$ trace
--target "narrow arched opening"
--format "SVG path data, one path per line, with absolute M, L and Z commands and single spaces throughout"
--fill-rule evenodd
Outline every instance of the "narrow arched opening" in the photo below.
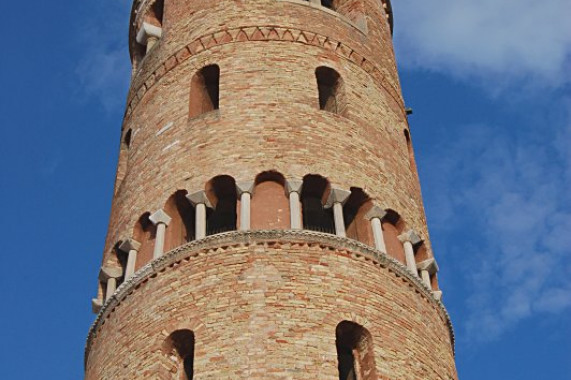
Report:
M 209 209 L 207 217 L 207 235 L 210 235 L 238 229 L 237 228 L 237 196 L 236 181 L 230 176 L 226 175 L 222 175 L 213 178 L 207 185 L 207 195 L 214 209 Z
M 184 329 L 182 330 L 178 330 L 170 334 L 165 340 L 162 346 L 163 353 L 168 356 L 177 363 L 176 370 L 178 378 L 176 379 L 185 380 L 192 380 L 194 375 L 195 336 L 191 330 Z
M 304 229 L 334 234 L 335 232 L 332 209 L 328 208 L 326 209 L 324 205 L 330 191 L 330 185 L 327 179 L 319 175 L 310 174 L 303 177 L 303 182 L 301 196 L 303 223 Z
M 195 212 L 187 197 L 187 190 L 179 190 L 172 195 L 167 201 L 163 209 L 172 218 L 166 231 L 165 242 L 165 250 L 168 251 L 180 246 L 195 239 Z
M 147 212 L 140 217 L 135 226 L 133 233 L 133 238 L 141 244 L 137 257 L 136 269 L 140 268 L 144 265 L 152 260 L 156 233 L 156 228 L 149 218 L 151 213 Z
M 266 171 L 258 175 L 255 180 L 251 204 L 251 229 L 288 229 L 290 226 L 290 220 L 289 201 L 285 189 L 285 178 L 281 173 L 274 171 Z
M 388 255 L 396 259 L 401 263 L 406 264 L 405 254 L 402 242 L 399 240 L 399 236 L 404 232 L 405 225 L 399 214 L 393 210 L 388 209 L 386 214 L 382 221 L 383 235 Z
M 369 221 L 365 216 L 373 205 L 369 196 L 365 193 L 363 189 L 356 187 L 350 187 L 351 193 L 343 207 L 343 212 L 345 227 L 347 233 L 347 237 L 357 240 L 369 245 L 373 243 L 373 240 Z
M 368 330 L 362 326 L 356 323 L 348 321 L 343 321 L 337 325 L 336 332 L 336 343 L 338 363 L 339 380 L 377 380 L 372 336 Z
M 338 114 L 343 114 L 345 109 L 344 98 L 344 93 L 343 82 L 338 72 L 331 68 L 322 66 L 316 69 L 315 73 L 317 82 L 319 102 L 319 109 Z
M 208 65 L 199 70 L 193 77 L 191 81 L 191 86 L 189 108 L 189 117 L 195 117 L 205 113 L 219 109 L 219 93 L 220 69 L 218 65 Z
M 415 160 L 414 153 L 410 136 L 408 129 L 405 129 L 403 133 L 404 133 L 405 140 L 406 144 L 408 157 L 409 161 L 409 165 L 412 171 L 415 172 L 417 171 L 416 163 Z

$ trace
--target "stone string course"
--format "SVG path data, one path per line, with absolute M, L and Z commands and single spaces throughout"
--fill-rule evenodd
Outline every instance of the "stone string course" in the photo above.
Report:
M 371 264 L 387 270 L 406 281 L 414 290 L 416 294 L 433 304 L 449 329 L 453 352 L 454 350 L 454 332 L 450 317 L 443 303 L 432 296 L 431 290 L 417 277 L 411 274 L 404 265 L 393 258 L 362 243 L 351 239 L 328 234 L 305 230 L 301 231 L 289 230 L 262 230 L 260 231 L 235 231 L 209 236 L 203 239 L 188 243 L 173 250 L 146 265 L 138 271 L 129 280 L 125 281 L 102 307 L 90 329 L 87 340 L 85 352 L 85 358 L 86 364 L 93 341 L 106 320 L 124 300 L 135 292 L 141 284 L 152 280 L 157 274 L 173 268 L 175 264 L 206 254 L 210 251 L 221 249 L 232 253 L 232 247 L 280 244 L 291 244 L 306 245 L 310 247 L 317 246 L 322 248 L 347 251 L 354 259 L 367 261 Z
M 131 88 L 129 96 L 126 117 L 129 117 L 140 101 L 151 88 L 167 73 L 189 58 L 220 45 L 252 41 L 277 41 L 297 43 L 322 47 L 333 52 L 338 56 L 357 65 L 374 78 L 377 83 L 390 94 L 391 98 L 403 109 L 404 104 L 397 88 L 388 81 L 382 71 L 370 60 L 365 57 L 355 49 L 331 38 L 305 30 L 267 26 L 252 26 L 219 31 L 196 39 L 173 54 L 151 72 L 140 86 L 136 88 Z

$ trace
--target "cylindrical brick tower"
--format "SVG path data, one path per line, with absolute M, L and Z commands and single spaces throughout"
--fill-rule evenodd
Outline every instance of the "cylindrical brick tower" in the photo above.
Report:
M 86 350 L 86 380 L 145 379 L 260 379 L 393 380 L 456 379 L 452 327 L 438 288 L 437 265 L 431 250 L 406 115 L 397 73 L 391 35 L 392 15 L 390 0 L 135 0 L 132 10 L 129 39 L 133 73 L 124 121 L 112 211 L 94 307 L 97 317 L 89 333 Z

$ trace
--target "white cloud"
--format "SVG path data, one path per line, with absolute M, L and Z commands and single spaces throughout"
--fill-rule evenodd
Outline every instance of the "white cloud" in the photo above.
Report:
M 544 1 L 524 0 L 482 0 L 478 1 L 464 0 L 414 1 L 405 0 L 395 2 L 395 38 L 400 63 L 408 67 L 417 67 L 451 74 L 464 79 L 476 78 L 490 80 L 501 87 L 524 83 L 536 86 L 556 87 L 571 80 L 568 73 L 571 68 L 571 30 L 569 23 L 571 4 L 568 0 L 548 0 Z
M 93 17 L 79 32 L 78 39 L 83 48 L 84 52 L 77 65 L 76 72 L 80 85 L 80 95 L 90 97 L 95 97 L 107 110 L 123 108 L 125 104 L 125 91 L 130 80 L 130 62 L 127 48 L 128 44 L 127 38 L 130 1 L 126 0 L 103 0 L 95 4 L 96 8 L 92 13 Z
M 434 164 L 436 169 L 430 171 L 432 192 L 438 195 L 437 204 L 447 203 L 452 209 L 439 216 L 438 222 L 448 226 L 439 231 L 452 239 L 456 231 L 469 229 L 472 233 L 470 246 L 457 252 L 455 257 L 446 257 L 450 264 L 465 275 L 465 287 L 468 291 L 464 317 L 462 321 L 464 332 L 461 336 L 470 342 L 494 340 L 516 325 L 519 321 L 545 313 L 558 313 L 571 307 L 571 194 L 568 190 L 571 186 L 569 146 L 571 142 L 571 116 L 552 124 L 547 134 L 540 130 L 531 131 L 526 137 L 499 133 L 509 127 L 478 125 L 450 130 L 449 141 L 437 147 L 427 163 L 427 168 Z M 560 136 L 567 140 L 556 139 L 552 136 Z M 439 229 L 438 223 L 431 227 Z

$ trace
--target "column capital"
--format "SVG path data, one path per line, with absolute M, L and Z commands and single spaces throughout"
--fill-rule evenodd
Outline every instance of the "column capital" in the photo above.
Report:
M 243 181 L 245 182 L 240 182 L 236 184 L 236 188 L 239 196 L 240 196 L 244 193 L 252 194 L 253 193 L 254 185 L 253 181 Z
M 140 248 L 141 244 L 135 240 L 130 238 L 122 241 L 123 242 L 119 245 L 119 249 L 125 252 L 129 252 L 132 250 L 136 250 L 137 252 Z
M 94 314 L 98 314 L 100 311 L 103 305 L 103 304 L 102 300 L 98 299 L 92 299 L 91 303 L 92 307 L 92 311 Z
M 212 208 L 211 204 L 206 195 L 205 191 L 202 190 L 186 196 L 193 206 L 195 206 L 199 204 L 203 204 L 210 208 Z
M 285 187 L 288 194 L 294 192 L 301 194 L 302 186 L 303 186 L 303 182 L 302 180 L 292 179 L 287 179 L 286 181 L 286 185 Z
M 113 278 L 117 279 L 122 277 L 123 275 L 123 270 L 120 268 L 107 266 L 103 266 L 100 270 L 99 275 L 99 280 L 102 282 L 107 282 L 109 278 Z
M 402 243 L 409 242 L 414 245 L 415 245 L 421 242 L 422 240 L 417 233 L 413 230 L 410 230 L 398 236 L 398 238 Z
M 382 221 L 382 219 L 386 216 L 387 212 L 385 210 L 378 206 L 373 206 L 365 215 L 365 219 L 371 220 L 375 218 L 377 218 Z
M 331 206 L 336 203 L 339 203 L 343 205 L 347 200 L 351 194 L 351 192 L 349 191 L 344 190 L 335 188 L 333 188 L 330 192 L 328 199 L 326 203 L 327 206 Z
M 440 291 L 432 291 L 432 294 L 435 299 L 439 301 L 441 301 L 443 295 L 442 291 L 438 290 Z
M 147 45 L 147 41 L 151 38 L 161 39 L 162 35 L 162 28 L 148 23 L 143 22 L 137 34 L 136 39 L 138 43 L 143 45 Z
M 439 271 L 439 268 L 435 259 L 434 258 L 430 258 L 428 259 L 423 261 L 419 263 L 417 263 L 417 266 L 418 270 L 426 270 L 430 275 L 434 275 L 435 274 Z
M 155 225 L 161 224 L 161 223 L 167 226 L 168 226 L 172 219 L 164 210 L 160 209 L 156 211 L 156 212 L 149 216 L 149 220 Z

